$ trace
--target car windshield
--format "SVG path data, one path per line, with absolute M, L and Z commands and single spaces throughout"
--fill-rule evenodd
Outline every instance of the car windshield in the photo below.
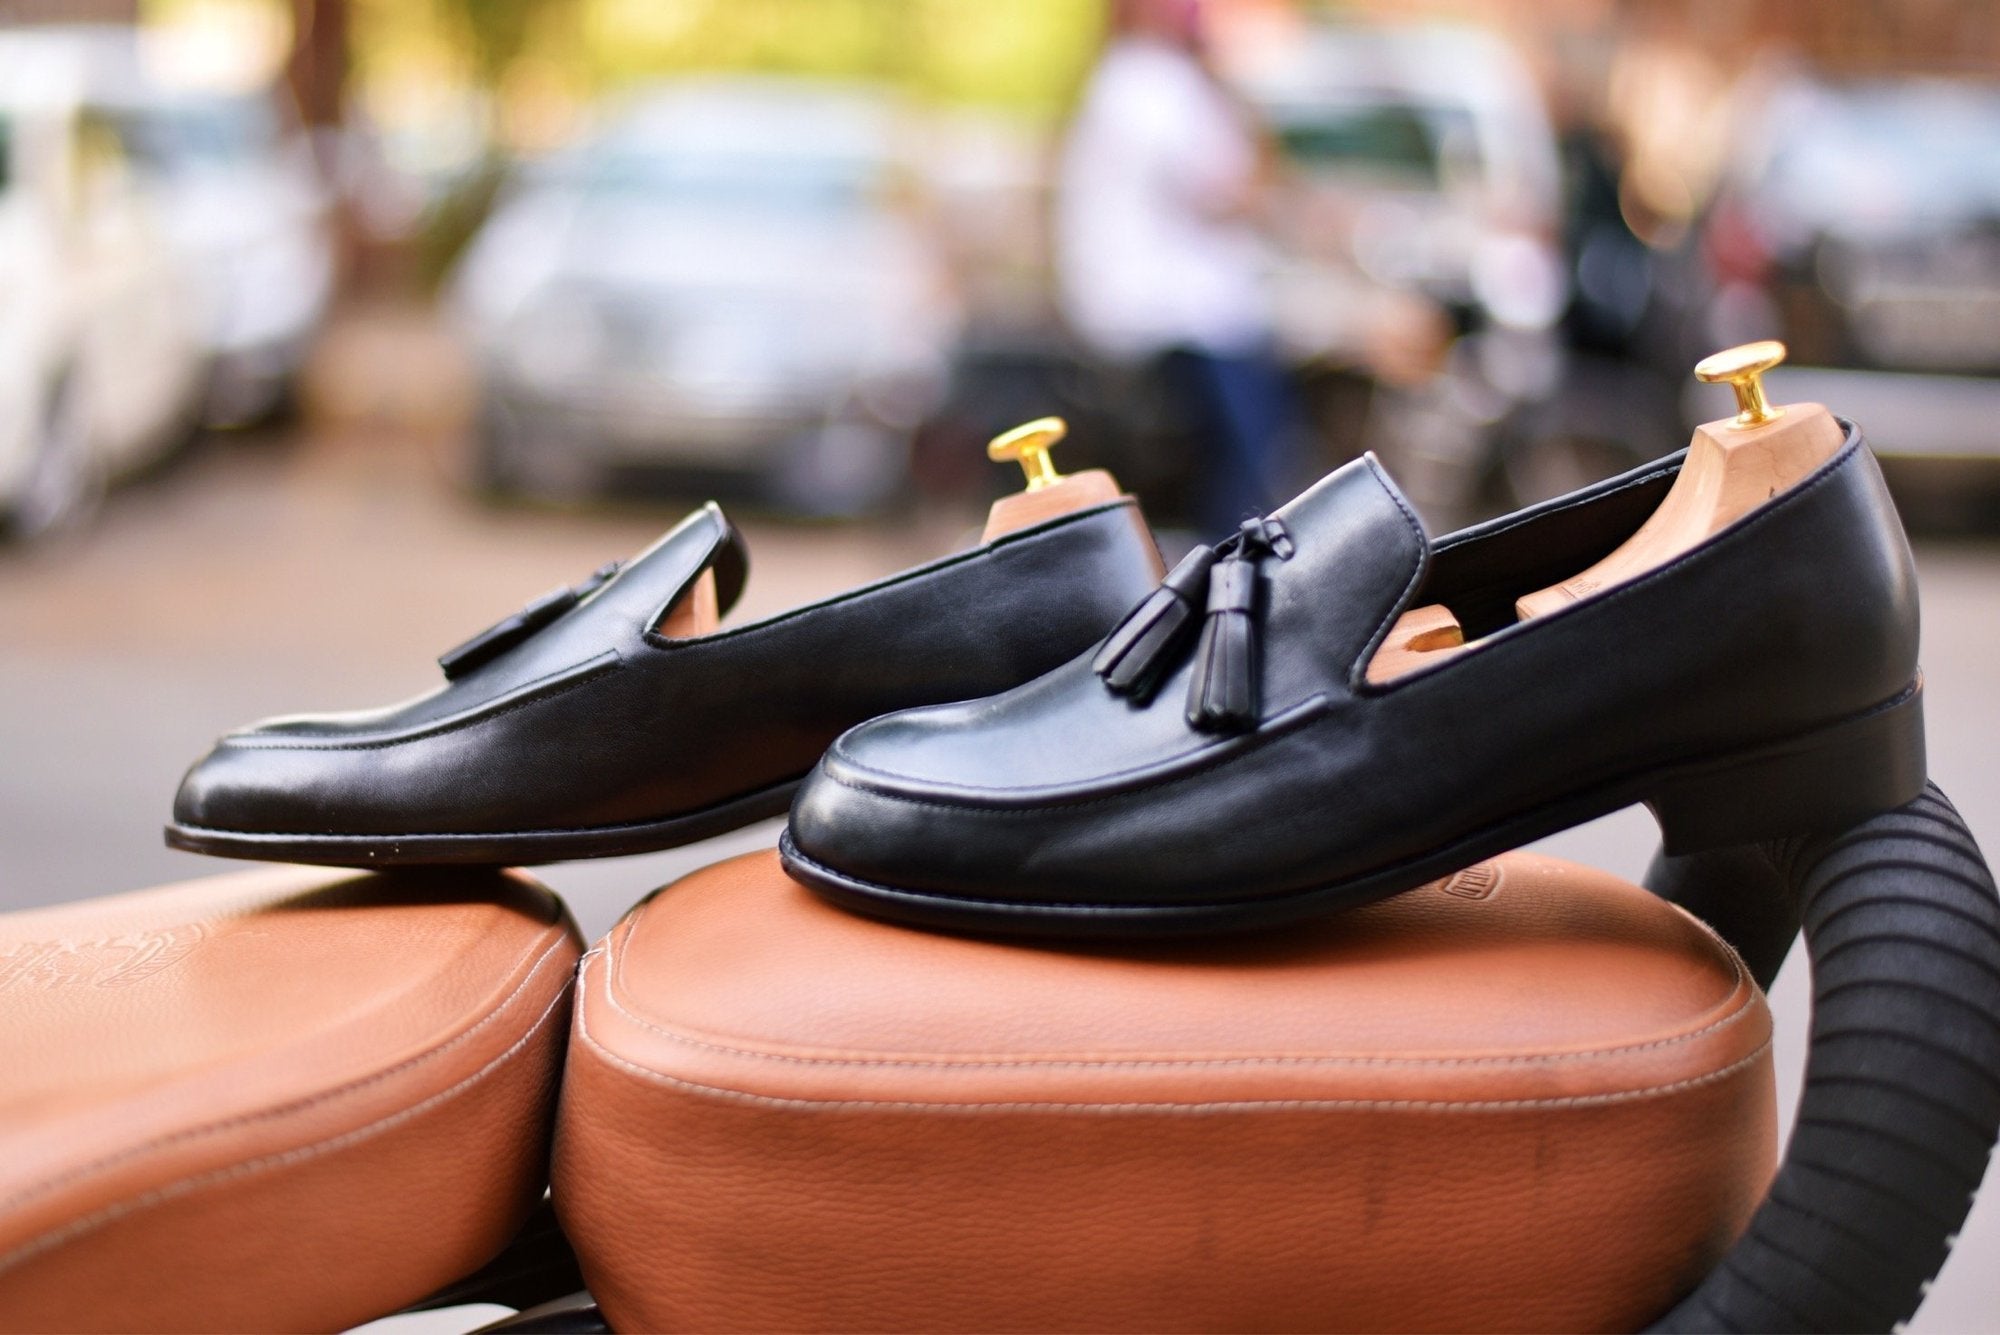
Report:
M 607 148 L 589 156 L 582 171 L 582 188 L 594 198 L 703 208 L 822 212 L 842 212 L 868 203 L 880 173 L 878 165 L 861 159 L 791 154 L 755 155 L 684 151 L 662 153 Z
M 1444 177 L 1447 155 L 1460 152 L 1470 143 L 1470 118 L 1449 108 L 1382 101 L 1281 108 L 1275 112 L 1278 139 L 1287 157 L 1308 171 L 1359 172 L 1403 178 L 1435 186 Z
M 1809 223 L 1835 225 L 1863 213 L 1872 224 L 2000 218 L 2000 89 L 1943 84 L 1879 86 L 1852 90 L 1816 100 L 1773 154 L 1766 180 L 1772 199 L 1789 214 Z
M 148 166 L 166 172 L 192 171 L 251 162 L 270 153 L 280 137 L 277 119 L 267 103 L 253 96 L 179 100 L 119 110 L 115 116 L 129 151 Z

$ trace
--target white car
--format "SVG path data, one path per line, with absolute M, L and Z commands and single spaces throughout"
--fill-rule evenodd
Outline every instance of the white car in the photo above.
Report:
M 172 240 L 194 272 L 202 298 L 202 340 L 211 365 L 203 416 L 211 426 L 243 425 L 266 417 L 282 406 L 331 306 L 336 268 L 330 197 L 314 161 L 310 144 L 281 91 L 268 88 L 235 92 L 178 87 L 140 72 L 96 89 L 96 105 L 115 120 L 137 166 L 144 174 Z
M 134 170 L 116 125 L 90 105 L 88 59 L 61 31 L 0 32 L 0 293 L 0 492 L 0 508 L 16 533 L 33 533 L 56 525 L 83 505 L 98 484 L 145 465 L 186 435 L 204 384 L 205 366 L 193 287 L 140 172 Z
M 1358 361 L 1368 332 L 1339 326 L 1356 290 L 1376 287 L 1421 295 L 1473 326 L 1546 333 L 1562 311 L 1565 291 L 1556 244 L 1561 198 L 1557 147 L 1537 89 L 1521 60 L 1501 39 L 1482 31 L 1445 26 L 1316 26 L 1278 58 L 1244 78 L 1248 93 L 1268 117 L 1289 168 L 1293 196 L 1287 203 L 1288 247 L 1279 285 L 1281 337 L 1296 356 Z
M 904 482 L 910 436 L 940 396 L 959 319 L 938 249 L 899 189 L 906 172 L 895 104 L 880 91 L 777 80 L 704 78 L 667 86 L 638 100 L 599 134 L 528 173 L 476 236 L 451 285 L 451 301 L 479 356 L 483 385 L 477 464 L 491 489 L 554 492 L 586 490 L 619 466 L 646 465 L 762 479 L 779 505 L 808 512 L 849 513 L 876 505 Z

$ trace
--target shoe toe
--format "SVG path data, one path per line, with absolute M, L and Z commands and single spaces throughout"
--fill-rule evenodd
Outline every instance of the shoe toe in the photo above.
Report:
M 977 742 L 956 705 L 887 716 L 851 730 L 825 755 L 794 798 L 788 830 L 793 857 L 851 879 L 945 892 L 961 888 L 976 869 L 968 863 L 972 843 L 950 835 L 953 825 L 975 826 L 980 817 L 978 796 L 954 788 L 954 761 L 965 746 Z
M 181 781 L 173 805 L 173 820 L 178 825 L 202 829 L 240 831 L 257 831 L 273 828 L 268 818 L 270 775 L 266 754 L 237 746 L 225 738 L 189 769 Z
M 185 773 L 173 803 L 173 823 L 193 829 L 258 834 L 331 833 L 330 815 L 353 806 L 369 791 L 349 753 L 285 741 L 286 734 L 259 727 L 224 737 Z

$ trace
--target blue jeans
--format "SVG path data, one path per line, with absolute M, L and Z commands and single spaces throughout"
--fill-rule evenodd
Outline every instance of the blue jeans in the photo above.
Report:
M 1197 512 L 1204 529 L 1219 540 L 1246 518 L 1265 514 L 1289 497 L 1294 472 L 1290 457 L 1296 419 L 1293 391 L 1287 372 L 1270 350 L 1262 348 L 1227 354 L 1184 348 L 1167 354 L 1169 379 L 1189 406 L 1203 445 Z

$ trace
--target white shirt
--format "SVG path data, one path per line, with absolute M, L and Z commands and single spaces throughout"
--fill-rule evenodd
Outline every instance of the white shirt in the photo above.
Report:
M 1222 353 L 1244 350 L 1268 338 L 1271 322 L 1260 240 L 1246 220 L 1221 215 L 1250 188 L 1257 168 L 1257 145 L 1240 115 L 1190 54 L 1155 40 L 1121 39 L 1109 47 L 1093 73 L 1064 149 L 1058 185 L 1055 264 L 1065 313 L 1075 331 L 1100 354 L 1134 360 L 1181 346 Z

